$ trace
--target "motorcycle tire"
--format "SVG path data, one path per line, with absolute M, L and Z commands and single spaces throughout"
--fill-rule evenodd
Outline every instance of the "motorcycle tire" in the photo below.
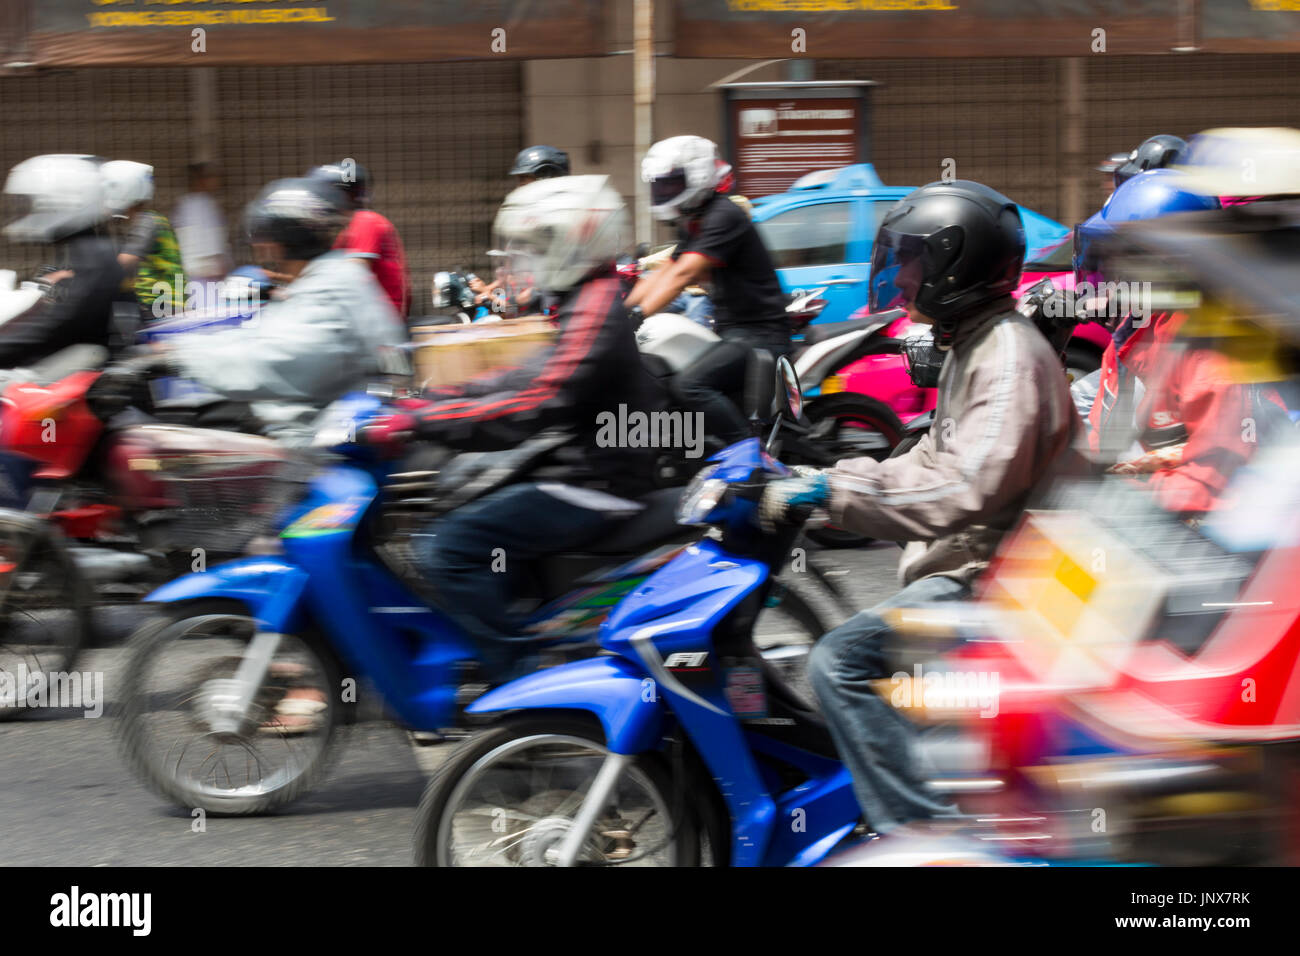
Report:
M 21 663 L 29 674 L 70 673 L 80 650 L 92 643 L 93 617 L 93 590 L 73 559 L 60 530 L 54 525 L 23 513 L 0 513 L 0 671 L 13 675 Z M 12 720 L 28 714 L 32 708 L 13 706 L 17 699 L 0 702 L 0 721 Z M 14 693 L 26 691 L 15 687 Z
M 413 857 L 418 866 L 455 866 L 447 844 L 451 821 L 443 819 L 460 797 L 462 786 L 472 786 L 478 774 L 489 772 L 498 756 L 506 760 L 513 751 L 526 749 L 529 739 L 554 738 L 554 744 L 587 745 L 594 751 L 604 752 L 604 737 L 599 723 L 591 715 L 535 711 L 506 718 L 482 730 L 461 743 L 433 775 L 418 805 Z M 630 862 L 638 861 L 635 854 L 671 849 L 671 866 L 699 866 L 701 840 L 690 802 L 688 781 L 675 779 L 667 761 L 652 753 L 637 755 L 623 773 L 622 782 L 635 773 L 635 782 L 653 789 L 667 813 L 667 835 L 646 848 L 632 847 Z M 555 816 L 533 821 L 510 846 L 504 847 L 500 854 L 506 865 L 547 865 L 548 849 L 556 845 L 564 821 Z M 495 833 L 497 816 L 504 826 L 512 807 L 494 806 L 492 828 Z M 587 865 L 619 866 L 615 860 Z M 529 792 L 521 802 L 544 796 Z M 540 825 L 553 824 L 549 832 Z M 506 859 L 513 851 L 515 863 Z M 531 840 L 537 848 L 528 848 Z M 537 815 L 523 810 L 524 815 Z
M 836 423 L 832 428 L 833 440 L 819 451 L 820 461 L 789 460 L 788 464 L 805 464 L 827 467 L 842 458 L 860 457 L 864 454 L 877 460 L 886 459 L 905 435 L 905 427 L 895 412 L 881 401 L 858 393 L 843 392 L 821 397 L 810 402 L 804 410 L 804 416 L 815 429 L 822 423 L 832 420 Z M 858 547 L 871 543 L 872 537 L 829 525 L 818 528 L 809 528 L 806 532 L 808 538 L 826 548 Z M 864 451 L 851 440 L 837 441 L 845 424 L 858 426 L 861 431 L 875 431 L 884 439 L 882 445 Z
M 201 601 L 177 606 L 145 623 L 131 638 L 127 646 L 127 662 L 122 679 L 122 713 L 117 727 L 125 760 L 150 789 L 182 809 L 201 808 L 213 817 L 264 814 L 286 805 L 313 789 L 323 779 L 335 754 L 338 727 L 348 721 L 347 705 L 335 691 L 341 686 L 341 673 L 335 656 L 323 650 L 315 635 L 286 635 L 315 663 L 325 709 L 309 718 L 310 731 L 319 745 L 274 787 L 206 788 L 181 775 L 184 750 L 177 754 L 174 742 L 163 754 L 155 748 L 150 709 L 166 695 L 151 685 L 155 665 L 162 673 L 170 673 L 161 663 L 170 644 L 188 639 L 222 639 L 234 642 L 244 641 L 256 628 L 245 607 L 235 602 Z M 201 689 L 218 676 L 237 667 L 239 658 L 228 654 L 203 663 L 213 675 L 196 687 L 181 687 L 180 692 L 189 694 L 176 702 L 190 708 L 176 713 L 200 731 L 196 738 L 209 740 L 205 745 L 234 746 L 252 754 L 259 742 L 277 750 L 299 731 L 279 730 L 278 704 L 289 699 L 290 682 L 278 689 L 273 676 L 264 682 L 254 703 L 260 713 L 265 712 L 267 719 L 256 723 L 248 734 L 203 731 L 199 713 L 202 703 Z M 189 632 L 207 621 L 213 629 L 198 636 Z M 230 622 L 223 633 L 220 618 Z M 225 779 L 232 783 L 228 766 Z

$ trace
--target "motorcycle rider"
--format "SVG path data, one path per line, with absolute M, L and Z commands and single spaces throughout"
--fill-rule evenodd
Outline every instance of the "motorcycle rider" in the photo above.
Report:
M 118 261 L 126 272 L 143 311 L 157 319 L 177 313 L 185 309 L 185 289 L 179 244 L 169 221 L 163 214 L 146 207 L 154 195 L 153 166 L 126 160 L 106 162 L 101 168 L 107 210 L 111 218 L 125 220 L 126 234 L 120 246 Z
M 334 248 L 348 250 L 353 257 L 367 260 L 398 315 L 404 319 L 409 312 L 411 293 L 404 247 L 395 226 L 388 218 L 370 208 L 372 181 L 368 169 L 346 158 L 341 163 L 319 166 L 309 171 L 307 177 L 333 184 L 343 191 L 353 212 L 347 224 L 337 237 Z
M 1234 471 L 1248 460 L 1274 427 L 1288 428 L 1283 401 L 1272 387 L 1238 382 L 1231 358 L 1219 349 L 1178 339 L 1189 318 L 1185 311 L 1118 308 L 1107 302 L 1113 334 L 1102 360 L 1096 400 L 1087 415 L 1089 449 L 1113 473 L 1145 477 L 1146 484 L 1164 510 L 1194 518 L 1216 509 Z M 1101 273 L 1092 246 L 1122 222 L 1221 208 L 1217 195 L 1234 197 L 1274 189 L 1283 196 L 1300 192 L 1300 181 L 1290 165 L 1300 158 L 1300 134 L 1294 135 L 1289 151 L 1275 142 L 1263 150 L 1253 144 L 1242 157 L 1264 165 L 1265 179 L 1241 177 L 1242 164 L 1233 157 L 1229 176 L 1195 176 L 1201 165 L 1143 172 L 1121 185 L 1104 208 L 1077 229 L 1075 270 L 1080 285 L 1124 287 L 1123 277 Z
M 711 281 L 715 328 L 723 340 L 676 377 L 675 386 L 685 406 L 703 412 L 707 433 L 729 444 L 749 436 L 749 427 L 739 409 L 726 397 L 741 390 L 751 349 L 760 348 L 780 357 L 790 351 L 790 328 L 785 312 L 785 299 L 773 264 L 759 234 L 743 208 L 717 189 L 729 168 L 719 163 L 715 144 L 703 137 L 687 135 L 661 141 L 653 145 L 642 162 L 642 179 L 650 183 L 652 211 L 659 220 L 678 224 L 679 240 L 670 264 L 642 278 L 625 299 L 635 321 L 663 310 L 689 286 Z
M 100 158 L 85 155 L 45 154 L 21 162 L 11 170 L 4 189 L 11 202 L 24 206 L 24 214 L 5 226 L 4 235 L 12 241 L 51 246 L 55 269 L 40 278 L 51 287 L 38 307 L 0 326 L 0 370 L 30 365 L 69 346 L 83 344 L 111 347 L 118 346 L 113 313 L 115 301 L 134 303 L 134 296 L 121 291 L 125 276 L 110 238 L 103 234 L 106 216 Z
M 470 288 L 476 295 L 476 304 L 484 304 L 496 299 L 496 311 L 512 310 L 521 315 L 530 312 L 550 313 L 556 304 L 549 299 L 534 300 L 535 291 L 522 276 L 506 275 L 506 268 L 498 268 L 491 282 L 485 282 L 476 276 L 471 277 Z M 525 148 L 518 153 L 508 175 L 515 177 L 519 187 L 538 180 L 571 175 L 568 153 L 548 145 L 537 145 Z
M 1149 170 L 1169 167 L 1178 163 L 1187 147 L 1187 143 L 1179 137 L 1168 134 L 1156 134 L 1145 140 L 1129 154 L 1126 160 L 1114 169 L 1113 175 L 1116 188 L 1141 173 Z
M 528 147 L 520 151 L 508 175 L 517 177 L 519 187 L 537 180 L 570 175 L 570 161 L 567 153 L 554 147 L 545 145 L 538 145 Z
M 289 282 L 260 310 L 256 321 L 240 327 L 175 336 L 153 361 L 154 366 L 194 381 L 230 399 L 252 402 L 254 415 L 274 432 L 289 437 L 323 407 L 351 389 L 363 388 L 374 375 L 388 371 L 385 360 L 404 340 L 403 327 L 371 271 L 344 250 L 331 249 L 348 213 L 341 190 L 318 179 L 282 179 L 269 184 L 246 209 L 245 224 L 256 260 L 266 271 L 289 276 Z
M 826 507 L 835 525 L 877 538 L 909 542 L 899 566 L 904 589 L 890 599 L 849 619 L 815 644 L 808 663 L 809 676 L 838 749 L 853 776 L 856 795 L 869 825 L 882 834 L 910 821 L 951 811 L 928 791 L 911 754 L 913 732 L 910 722 L 871 689 L 867 682 L 890 674 L 888 648 L 892 635 L 882 610 L 966 598 L 1000 539 L 1018 517 L 1033 487 L 1063 462 L 1080 425 L 1057 354 L 1032 322 L 1016 312 L 1012 293 L 1019 283 L 1026 240 L 1016 204 L 988 187 L 968 180 L 925 185 L 899 202 L 882 220 L 873 249 L 870 307 L 876 311 L 904 304 L 914 321 L 933 324 L 936 347 L 944 353 L 934 427 L 909 452 L 880 462 L 866 456 L 770 483 L 763 492 L 759 513 L 766 523 L 803 519 L 813 509 Z
M 514 269 L 534 275 L 539 290 L 558 297 L 558 339 L 524 366 L 433 392 L 426 404 L 382 419 L 361 430 L 360 439 L 380 445 L 398 446 L 410 435 L 469 450 L 508 449 L 545 428 L 570 428 L 575 436 L 548 478 L 538 478 L 493 492 L 435 521 L 422 562 L 443 604 L 482 645 L 487 677 L 495 681 L 529 665 L 515 651 L 520 625 L 509 609 L 520 564 L 597 540 L 615 521 L 643 507 L 630 499 L 651 490 L 653 453 L 632 443 L 601 438 L 601 414 L 625 406 L 630 413 L 655 411 L 663 406 L 656 384 L 643 367 L 614 268 L 616 257 L 630 242 L 630 223 L 623 200 L 602 175 L 539 180 L 512 192 L 501 207 L 495 223 L 499 246 L 511 255 Z

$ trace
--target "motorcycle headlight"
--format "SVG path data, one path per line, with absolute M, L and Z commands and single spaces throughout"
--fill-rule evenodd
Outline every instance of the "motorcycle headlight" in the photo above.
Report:
M 357 415 L 355 407 L 346 401 L 337 401 L 322 411 L 314 423 L 314 434 L 311 444 L 313 448 L 330 448 L 356 441 Z
M 679 524 L 690 525 L 705 524 L 719 503 L 728 486 L 726 481 L 713 477 L 721 465 L 715 464 L 700 471 L 688 485 L 679 502 L 677 509 L 677 520 Z

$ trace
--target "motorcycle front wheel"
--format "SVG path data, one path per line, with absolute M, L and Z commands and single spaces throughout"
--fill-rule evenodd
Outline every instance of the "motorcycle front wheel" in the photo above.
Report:
M 244 608 L 224 603 L 186 607 L 145 624 L 131 639 L 123 682 L 123 712 L 118 727 L 126 760 L 150 788 L 183 809 L 201 808 L 213 815 L 263 814 L 285 805 L 315 787 L 327 769 L 344 706 L 339 696 L 340 679 L 331 656 L 320 652 L 315 641 L 283 634 L 266 676 L 237 727 L 222 711 L 222 701 L 234 692 L 234 678 L 257 625 Z
M 588 790 L 609 753 L 597 722 L 575 715 L 533 713 L 510 718 L 477 733 L 457 748 L 431 779 L 417 811 L 414 857 L 419 866 L 456 867 L 488 866 L 537 867 L 557 865 L 559 851 Z M 664 761 L 653 754 L 638 755 L 623 771 L 592 826 L 578 854 L 576 866 L 696 866 L 700 861 L 700 840 L 692 813 L 687 808 L 685 781 L 675 780 Z

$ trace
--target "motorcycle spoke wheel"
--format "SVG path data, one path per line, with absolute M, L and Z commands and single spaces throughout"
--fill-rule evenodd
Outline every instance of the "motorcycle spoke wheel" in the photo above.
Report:
M 560 849 L 608 752 L 601 743 L 582 732 L 568 734 L 565 719 L 538 717 L 497 726 L 470 738 L 436 774 L 421 804 L 416 840 L 417 863 L 440 866 L 539 867 L 558 865 Z M 648 758 L 636 758 L 623 771 L 580 848 L 576 862 L 578 866 L 665 866 L 694 865 L 699 847 L 692 824 L 674 819 L 674 798 L 668 775 Z
M 125 679 L 124 738 L 128 758 L 153 788 L 183 807 L 200 807 L 217 814 L 259 813 L 284 804 L 306 790 L 323 770 L 340 711 L 333 689 L 337 687 L 329 668 L 308 643 L 293 635 L 283 635 L 267 674 L 237 728 L 220 721 L 213 702 L 229 688 L 256 628 L 253 619 L 233 614 L 212 614 L 148 625 L 134 638 Z
M 28 528 L 0 528 L 0 676 L 0 721 L 29 713 L 27 706 L 18 706 L 20 696 L 27 696 L 33 675 L 64 674 L 70 670 L 80 649 L 90 640 L 91 614 L 88 588 L 54 528 L 32 533 Z M 18 686 L 25 672 L 29 686 Z

